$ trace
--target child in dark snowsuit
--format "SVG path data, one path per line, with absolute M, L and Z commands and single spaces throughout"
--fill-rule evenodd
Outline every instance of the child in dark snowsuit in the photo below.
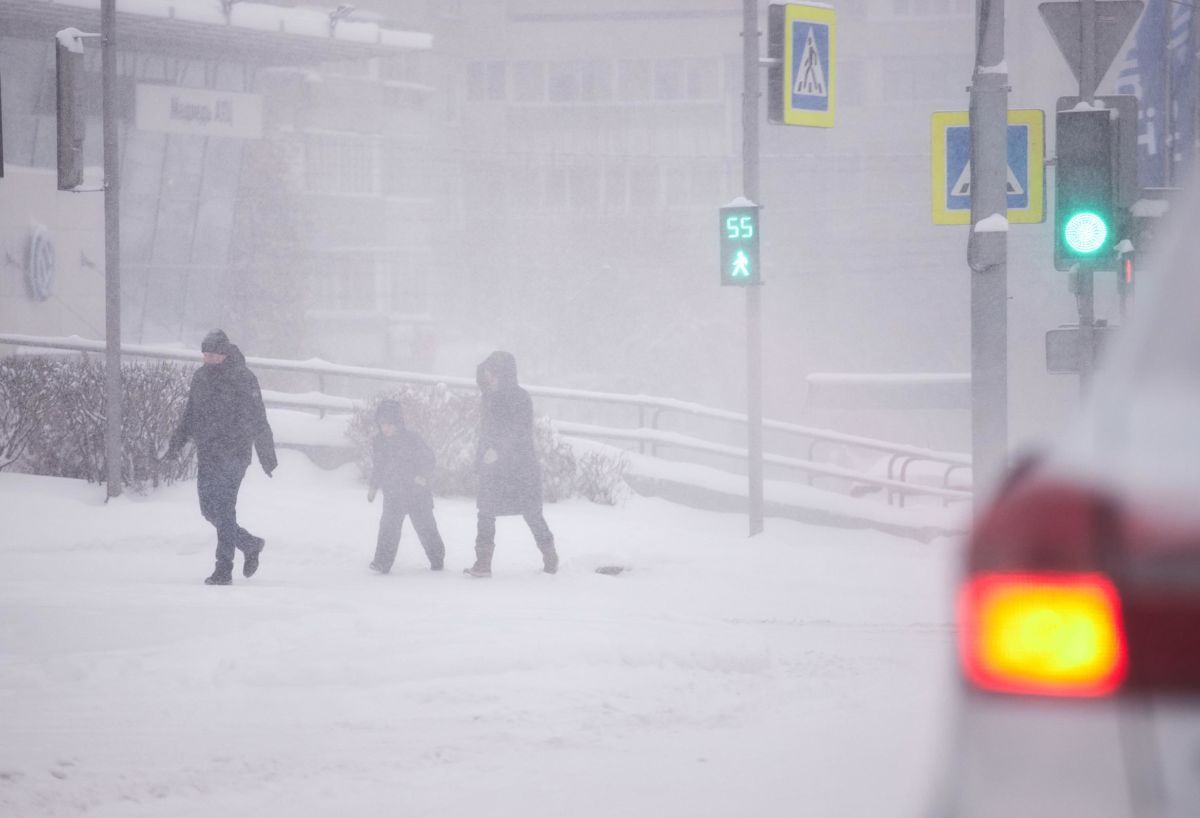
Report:
M 391 570 L 397 553 L 404 518 L 409 515 L 433 571 L 443 570 L 445 549 L 433 513 L 433 501 L 430 483 L 435 466 L 435 458 L 431 449 L 418 434 L 406 429 L 402 409 L 397 401 L 385 400 L 377 407 L 376 418 L 378 432 L 374 440 L 368 501 L 373 502 L 378 491 L 382 489 L 384 501 L 374 560 L 369 564 L 372 570 L 386 574 Z

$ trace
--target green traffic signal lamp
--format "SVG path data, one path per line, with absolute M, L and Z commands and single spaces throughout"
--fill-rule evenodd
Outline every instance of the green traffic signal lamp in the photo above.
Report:
M 1068 248 L 1074 253 L 1081 255 L 1091 255 L 1105 247 L 1110 232 L 1107 222 L 1100 214 L 1089 211 L 1082 211 L 1070 215 L 1065 221 L 1062 238 Z
M 1056 120 L 1055 229 L 1054 261 L 1056 269 L 1066 271 L 1077 268 L 1094 270 L 1111 269 L 1115 261 L 1114 247 L 1119 238 L 1116 166 L 1116 122 L 1113 111 L 1097 106 L 1083 106 L 1057 112 Z
M 745 199 L 739 199 L 719 209 L 720 228 L 721 285 L 729 286 L 754 286 L 762 283 L 759 259 L 759 206 Z

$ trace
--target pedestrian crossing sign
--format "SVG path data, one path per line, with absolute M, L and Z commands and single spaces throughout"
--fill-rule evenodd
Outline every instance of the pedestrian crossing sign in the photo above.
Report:
M 931 192 L 933 223 L 938 224 L 966 224 L 970 223 L 971 203 L 970 128 L 968 111 L 933 113 L 931 138 L 932 172 Z M 1010 223 L 1042 223 L 1045 219 L 1044 146 L 1044 111 L 1032 109 L 1015 109 L 1008 112 L 1007 142 L 1007 217 Z
M 789 125 L 817 127 L 833 127 L 836 84 L 835 51 L 836 12 L 830 7 L 797 3 L 773 4 L 769 10 L 768 54 L 777 62 L 769 73 L 770 94 L 769 117 L 771 121 Z

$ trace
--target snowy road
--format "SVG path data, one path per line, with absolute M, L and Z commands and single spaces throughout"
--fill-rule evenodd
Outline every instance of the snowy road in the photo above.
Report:
M 576 501 L 546 507 L 565 563 L 558 577 L 539 574 L 540 558 L 520 520 L 501 520 L 493 580 L 469 580 L 458 572 L 472 560 L 474 512 L 470 501 L 440 501 L 436 512 L 448 546 L 447 572 L 431 574 L 409 528 L 392 576 L 367 572 L 379 512 L 350 472 L 323 473 L 286 451 L 274 481 L 253 467 L 243 490 L 241 522 L 269 540 L 258 577 L 216 589 L 199 583 L 211 569 L 213 533 L 197 512 L 193 483 L 103 505 L 101 486 L 0 473 L 0 816 L 483 816 L 531 818 L 641 816 L 806 816 L 860 818 L 920 815 L 935 777 L 950 695 L 950 543 L 925 545 L 873 532 L 829 530 L 769 519 L 767 535 L 747 541 L 743 517 L 702 512 L 637 498 L 616 509 Z M 595 575 L 594 567 L 611 562 L 635 566 L 621 577 Z

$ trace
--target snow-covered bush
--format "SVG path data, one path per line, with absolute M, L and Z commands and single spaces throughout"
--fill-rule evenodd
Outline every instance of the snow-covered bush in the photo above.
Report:
M 0 470 L 19 463 L 33 437 L 44 426 L 44 419 L 50 404 L 50 379 L 45 373 L 48 362 L 37 359 L 24 360 L 9 358 L 0 361 Z
M 15 457 L 0 462 L 25 472 L 102 482 L 106 476 L 105 435 L 105 363 L 88 358 L 24 357 L 0 361 L 0 452 L 13 452 Z M 170 363 L 129 362 L 122 365 L 123 397 L 123 483 L 136 491 L 188 477 L 195 472 L 191 457 L 169 462 L 159 460 L 185 407 L 192 368 Z
M 478 491 L 475 463 L 479 421 L 479 397 L 452 392 L 443 385 L 432 387 L 406 386 L 391 392 L 378 394 L 362 409 L 355 413 L 349 426 L 348 436 L 355 448 L 357 461 L 363 475 L 369 474 L 372 437 L 375 433 L 375 411 L 381 400 L 396 400 L 402 405 L 407 426 L 422 436 L 435 452 L 438 464 L 433 483 L 434 494 L 472 496 Z M 543 491 L 546 502 L 554 502 L 580 493 L 598 502 L 613 502 L 624 467 L 619 456 L 613 456 L 607 464 L 599 453 L 589 462 L 588 471 L 583 473 L 570 446 L 559 437 L 548 418 L 540 418 L 534 424 L 534 440 L 543 472 Z
M 534 423 L 534 441 L 543 473 L 543 496 L 547 502 L 556 502 L 574 494 L 577 465 L 573 451 L 555 432 L 549 418 L 543 417 Z
M 609 505 L 615 505 L 625 497 L 629 489 L 624 479 L 629 463 L 629 459 L 625 452 L 611 451 L 587 451 L 577 458 L 577 471 L 575 483 L 575 492 L 594 502 Z

